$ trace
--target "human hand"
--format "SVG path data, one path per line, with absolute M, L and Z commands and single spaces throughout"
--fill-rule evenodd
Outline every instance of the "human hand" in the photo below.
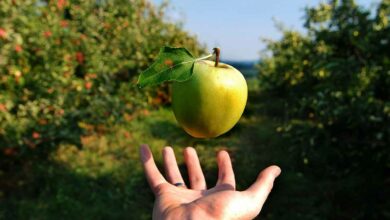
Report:
M 172 147 L 165 147 L 163 150 L 163 157 L 165 172 L 167 181 L 163 176 L 158 169 L 154 161 L 152 153 L 146 144 L 141 147 L 141 158 L 147 179 L 152 190 L 156 198 L 153 211 L 153 219 L 226 219 L 252 219 L 258 215 L 272 188 L 275 178 L 278 177 L 281 171 L 279 167 L 275 166 L 271 166 L 263 170 L 259 175 L 256 181 L 245 191 L 235 191 L 235 179 L 230 158 L 226 151 L 220 151 L 217 156 L 218 168 L 219 168 L 217 185 L 207 190 L 205 179 L 195 149 L 191 147 L 187 147 L 184 151 L 184 157 L 188 172 L 190 184 L 190 189 L 184 185 L 184 181 L 180 173 Z

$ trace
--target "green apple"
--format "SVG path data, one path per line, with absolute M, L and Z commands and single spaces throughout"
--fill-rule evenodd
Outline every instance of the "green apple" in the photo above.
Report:
M 248 92 L 246 81 L 242 74 L 236 69 L 229 65 L 221 63 L 215 66 L 215 62 L 206 60 L 199 60 L 194 65 L 193 74 L 191 78 L 183 82 L 174 82 L 172 85 L 172 104 L 175 117 L 178 122 L 189 135 L 198 138 L 211 138 L 219 136 L 230 130 L 239 120 L 244 110 L 246 104 Z

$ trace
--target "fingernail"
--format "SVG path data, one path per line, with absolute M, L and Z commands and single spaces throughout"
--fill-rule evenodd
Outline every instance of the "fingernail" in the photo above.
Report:
M 141 159 L 144 163 L 147 159 L 148 157 L 148 146 L 147 144 L 143 144 L 139 147 L 141 147 L 140 149 L 140 153 Z
M 281 168 L 277 166 L 277 170 L 275 172 L 275 178 L 277 178 L 281 173 Z

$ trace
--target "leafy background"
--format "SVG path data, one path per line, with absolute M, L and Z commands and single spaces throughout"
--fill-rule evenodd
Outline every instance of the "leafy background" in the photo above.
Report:
M 390 1 L 382 0 L 374 11 L 361 7 L 351 0 L 329 1 L 305 10 L 306 35 L 282 28 L 283 38 L 276 41 L 267 40 L 267 49 L 257 65 L 258 76 L 247 78 L 250 91 L 247 107 L 241 120 L 230 132 L 216 139 L 199 140 L 189 137 L 178 126 L 170 108 L 169 83 L 152 88 L 138 89 L 136 83 L 139 73 L 152 63 L 160 48 L 165 45 L 185 47 L 197 57 L 207 52 L 194 36 L 184 31 L 181 25 L 168 20 L 165 15 L 166 5 L 157 8 L 147 0 L 83 1 L 4 0 L 0 4 L 0 219 L 150 219 L 154 199 L 145 181 L 139 162 L 138 145 L 147 142 L 158 156 L 163 145 L 171 145 L 179 155 L 180 168 L 185 173 L 181 150 L 188 145 L 196 146 L 210 187 L 216 180 L 215 152 L 223 148 L 232 154 L 239 189 L 245 189 L 255 178 L 260 170 L 271 164 L 279 164 L 283 171 L 260 217 L 264 219 L 385 219 L 390 217 L 389 190 L 389 155 L 390 77 L 389 38 Z

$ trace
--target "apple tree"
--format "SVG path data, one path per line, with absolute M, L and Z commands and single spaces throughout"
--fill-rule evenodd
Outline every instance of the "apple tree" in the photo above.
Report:
M 185 46 L 195 53 L 199 53 L 203 50 L 199 45 L 197 39 L 183 30 L 180 24 L 169 21 L 165 15 L 166 5 L 156 6 L 145 0 L 126 0 L 104 1 L 88 0 L 84 1 L 70 0 L 29 0 L 23 1 L 7 0 L 0 2 L 0 157 L 16 158 L 28 155 L 32 152 L 36 155 L 45 155 L 60 143 L 80 144 L 80 137 L 93 133 L 104 133 L 138 109 L 145 107 L 145 95 L 152 94 L 152 91 L 141 91 L 135 86 L 136 80 L 135 76 L 151 62 L 161 46 L 168 44 L 174 46 Z
M 346 181 L 347 177 L 352 177 L 356 174 L 365 175 L 364 179 L 370 179 L 370 183 L 350 178 L 352 184 L 342 186 L 345 197 L 354 202 L 350 207 L 358 213 L 367 211 L 363 204 L 369 196 L 379 192 L 384 194 L 385 172 L 389 167 L 390 115 L 390 1 L 384 0 L 378 2 L 375 9 L 367 9 L 358 5 L 352 0 L 334 0 L 306 9 L 305 34 L 289 30 L 284 30 L 282 39 L 275 41 L 268 41 L 267 54 L 260 62 L 260 87 L 266 92 L 282 99 L 284 104 L 282 108 L 284 123 L 276 130 L 289 141 L 288 151 L 299 158 L 300 167 L 315 176 L 320 180 L 329 181 L 341 178 Z M 378 219 L 384 218 L 384 212 L 372 211 Z M 343 203 L 336 206 L 345 208 L 347 204 Z M 337 192 L 328 192 L 333 195 L 337 197 Z M 359 196 L 352 193 L 360 191 Z M 382 200 L 378 199 L 375 203 L 379 204 Z M 346 218 L 340 216 L 331 218 Z M 363 216 L 353 218 L 367 218 Z M 381 208 L 378 204 L 375 208 Z

